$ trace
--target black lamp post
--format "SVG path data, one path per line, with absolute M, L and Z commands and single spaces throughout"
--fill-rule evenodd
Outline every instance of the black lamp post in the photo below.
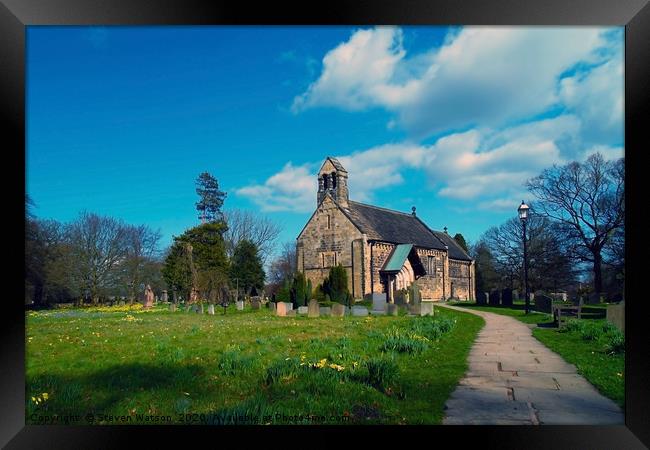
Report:
M 528 218 L 529 208 L 522 199 L 522 202 L 518 209 L 519 219 L 521 220 L 523 228 L 523 236 L 524 258 L 524 281 L 525 303 L 525 313 L 528 314 L 530 304 L 528 288 L 528 276 L 527 253 L 526 226 Z

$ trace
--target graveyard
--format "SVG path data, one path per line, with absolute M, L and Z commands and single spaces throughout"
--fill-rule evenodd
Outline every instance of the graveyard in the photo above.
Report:
M 467 368 L 467 356 L 484 319 L 470 314 L 437 308 L 428 315 L 415 314 L 403 307 L 395 315 L 366 313 L 347 311 L 338 317 L 326 307 L 280 315 L 276 308 L 249 302 L 243 305 L 184 308 L 159 303 L 147 308 L 140 303 L 113 306 L 52 309 L 26 312 L 26 424 L 68 421 L 72 424 L 270 424 L 441 424 L 445 402 Z

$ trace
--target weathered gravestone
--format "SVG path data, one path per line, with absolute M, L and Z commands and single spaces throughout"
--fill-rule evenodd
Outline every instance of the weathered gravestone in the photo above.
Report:
M 171 312 L 175 312 L 177 307 L 178 306 L 174 303 L 171 303 L 169 309 Z
M 501 304 L 504 306 L 510 306 L 510 308 L 513 304 L 513 294 L 511 289 L 507 288 L 501 291 Z
M 168 302 L 168 294 L 167 290 L 163 290 L 162 292 L 161 299 L 162 302 Z
M 621 332 L 625 333 L 625 302 L 621 301 L 620 303 L 616 304 L 611 304 L 607 306 L 606 314 L 606 318 L 607 322 L 611 323 L 618 328 Z
M 352 316 L 368 316 L 368 310 L 366 307 L 362 306 L 353 306 L 351 310 Z
M 261 306 L 261 302 L 260 302 L 259 298 L 252 298 L 251 301 L 251 306 L 253 310 L 259 310 Z
M 520 299 L 519 292 L 518 290 L 513 290 L 512 292 L 512 296 L 514 300 L 518 300 Z
M 596 304 L 600 303 L 601 298 L 601 294 L 599 293 L 590 293 L 587 302 L 589 304 Z
M 550 314 L 552 313 L 552 299 L 551 297 L 541 293 L 536 293 L 535 298 L 535 311 Z
M 339 303 L 333 303 L 331 308 L 331 315 L 335 317 L 343 317 L 345 314 L 346 307 L 343 305 Z
M 277 316 L 281 316 L 283 317 L 288 315 L 288 312 L 292 310 L 293 306 L 291 303 L 285 302 L 277 302 L 276 307 L 276 314 Z
M 144 308 L 148 308 L 153 307 L 154 299 L 154 294 L 152 289 L 150 285 L 147 284 L 145 289 L 144 296 Z
M 331 308 L 332 307 L 319 307 L 319 314 L 322 316 L 330 316 L 332 315 Z
M 421 312 L 422 308 L 421 303 L 419 304 L 410 304 L 406 305 L 409 315 L 417 315 L 417 316 L 421 315 Z
M 195 304 L 193 308 L 193 310 L 195 313 L 199 313 L 201 312 L 199 308 L 199 305 L 197 304 Z
M 268 302 L 267 307 L 272 311 L 276 311 L 277 306 L 275 302 Z
M 236 308 L 238 311 L 242 311 L 244 308 L 244 301 L 242 300 L 237 300 L 236 303 Z
M 320 313 L 319 306 L 318 302 L 314 299 L 313 299 L 309 301 L 308 310 L 308 317 L 319 317 Z
M 423 316 L 428 316 L 426 315 L 433 316 L 434 314 L 434 310 L 433 308 L 434 306 L 432 302 L 422 302 L 420 305 L 421 309 L 420 310 L 420 315 Z
M 500 293 L 498 290 L 494 290 L 490 292 L 489 297 L 489 305 L 492 306 L 498 306 L 500 303 Z
M 296 316 L 297 314 L 297 310 L 293 309 L 291 310 L 289 310 L 286 315 L 289 316 Z
M 380 315 L 385 314 L 386 308 L 386 295 L 382 293 L 372 293 L 372 301 L 373 301 L 371 313 Z
M 308 307 L 306 306 L 299 306 L 298 308 L 298 312 L 296 312 L 300 315 L 304 315 L 308 313 Z
M 477 305 L 487 305 L 488 299 L 489 294 L 485 292 L 478 292 L 477 297 Z
M 209 304 L 208 309 L 208 314 L 210 315 L 214 315 L 215 313 L 214 304 Z
M 387 303 L 387 307 L 386 311 L 387 315 L 393 316 L 397 316 L 399 311 L 399 306 L 395 304 L 391 303 L 389 303 L 388 305 Z

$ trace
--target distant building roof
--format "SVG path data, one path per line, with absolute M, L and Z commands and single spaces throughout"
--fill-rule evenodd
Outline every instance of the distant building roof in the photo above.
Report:
M 446 233 L 432 230 L 432 231 L 444 244 L 448 246 L 448 254 L 450 258 L 458 260 L 466 260 L 471 261 L 472 259 L 455 240 Z

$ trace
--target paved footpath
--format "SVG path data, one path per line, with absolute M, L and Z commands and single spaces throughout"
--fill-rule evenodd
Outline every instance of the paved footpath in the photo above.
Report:
M 511 317 L 447 305 L 435 305 L 478 315 L 484 318 L 485 326 L 479 333 L 469 355 L 469 369 L 445 405 L 446 415 L 442 424 L 544 425 L 549 424 L 586 425 L 624 425 L 624 413 L 616 403 L 600 394 L 591 384 L 578 374 L 574 365 L 568 363 L 533 337 L 529 326 Z

